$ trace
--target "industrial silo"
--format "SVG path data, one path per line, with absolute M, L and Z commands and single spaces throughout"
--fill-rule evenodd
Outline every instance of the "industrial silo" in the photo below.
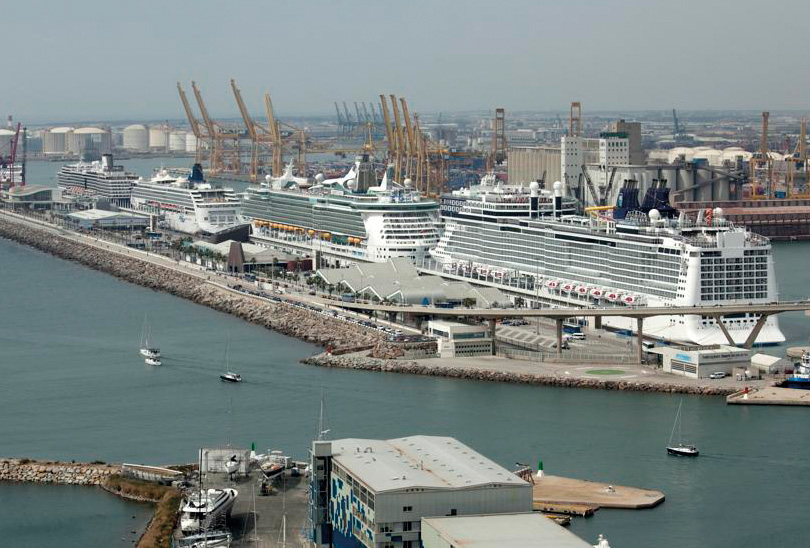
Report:
M 64 154 L 67 150 L 67 135 L 72 134 L 74 128 L 70 127 L 56 127 L 46 131 L 43 135 L 43 150 L 45 154 Z
M 149 132 L 145 126 L 140 124 L 133 124 L 123 129 L 123 149 L 136 152 L 147 152 L 149 149 Z
M 159 125 L 149 127 L 149 146 L 150 150 L 163 152 L 167 150 L 168 146 L 169 127 L 165 125 Z
M 169 150 L 172 152 L 185 152 L 186 148 L 186 137 L 187 131 L 177 130 L 171 132 L 169 136 Z
M 196 153 L 197 149 L 197 137 L 192 133 L 190 132 L 186 134 L 186 138 L 185 145 L 186 145 L 185 150 L 188 153 Z
M 110 132 L 105 129 L 97 127 L 81 127 L 67 134 L 67 148 L 69 152 L 79 155 L 88 159 L 99 159 L 101 155 L 110 153 L 112 141 Z

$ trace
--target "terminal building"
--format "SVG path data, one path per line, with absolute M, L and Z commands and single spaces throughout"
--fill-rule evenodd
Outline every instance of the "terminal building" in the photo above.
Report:
M 315 441 L 312 448 L 311 507 L 315 546 L 395 548 L 417 548 L 422 546 L 422 517 L 532 512 L 532 488 L 529 483 L 455 439 L 448 437 L 418 435 L 390 440 L 345 439 L 331 441 Z
M 652 348 L 649 352 L 661 356 L 662 370 L 665 372 L 692 378 L 706 378 L 714 372 L 723 372 L 730 376 L 737 370 L 747 371 L 751 366 L 750 353 L 748 349 L 725 345 L 713 345 L 709 346 L 693 346 L 675 347 L 665 346 Z
M 488 325 L 473 325 L 443 320 L 429 320 L 426 333 L 437 338 L 438 342 L 438 354 L 443 358 L 482 356 L 493 355 L 493 341 Z

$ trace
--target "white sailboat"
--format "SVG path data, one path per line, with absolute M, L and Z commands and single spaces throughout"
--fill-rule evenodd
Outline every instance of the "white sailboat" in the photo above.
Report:
M 680 456 L 687 456 L 694 457 L 699 455 L 699 451 L 694 445 L 685 443 L 682 440 L 681 429 L 681 417 L 682 401 L 681 399 L 676 415 L 667 449 L 668 454 Z M 677 440 L 675 440 L 676 429 L 677 431 Z
M 151 327 L 149 326 L 147 318 L 145 313 L 142 329 L 140 347 L 140 354 L 146 358 L 146 363 L 153 365 L 160 365 L 160 360 L 161 354 L 159 348 L 153 347 L 150 343 L 151 331 Z M 148 359 L 156 360 L 158 363 L 150 363 Z

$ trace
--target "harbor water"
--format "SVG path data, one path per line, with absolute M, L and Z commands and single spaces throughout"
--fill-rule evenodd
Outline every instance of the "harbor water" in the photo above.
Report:
M 538 387 L 320 368 L 301 365 L 298 361 L 320 349 L 180 299 L 122 282 L 112 277 L 0 239 L 1 310 L 0 341 L 0 456 L 139 462 L 158 465 L 193 461 L 198 446 L 257 444 L 258 450 L 279 449 L 302 459 L 317 430 L 320 395 L 326 390 L 326 418 L 331 437 L 395 437 L 418 433 L 454 436 L 510 469 L 517 462 L 543 462 L 547 473 L 663 490 L 667 498 L 658 508 L 643 511 L 601 510 L 592 518 L 573 520 L 572 531 L 592 542 L 603 532 L 615 547 L 750 546 L 808 546 L 810 534 L 799 516 L 810 504 L 810 441 L 805 435 L 808 419 L 805 408 L 727 406 L 722 398 Z M 0 512 L 0 544 L 11 546 L 110 546 L 131 544 L 133 522 L 144 523 L 149 512 L 141 505 L 124 502 L 94 488 L 0 484 L 0 507 L 14 510 Z M 810 243 L 785 243 L 774 246 L 781 299 L 806 297 L 804 268 Z M 702 449 L 698 460 L 667 456 L 665 448 L 679 401 L 683 399 L 683 435 Z M 137 351 L 145 314 L 164 357 L 162 368 L 145 366 Z M 810 324 L 804 314 L 779 316 L 790 345 L 806 343 Z M 218 375 L 228 367 L 242 374 L 243 384 L 220 383 Z M 771 347 L 765 351 L 784 355 L 784 347 Z M 45 521 L 49 527 L 24 526 Z

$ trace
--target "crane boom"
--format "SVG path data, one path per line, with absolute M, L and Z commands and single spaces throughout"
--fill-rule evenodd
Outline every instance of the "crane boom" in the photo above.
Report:
M 213 121 L 210 117 L 196 82 L 192 81 L 192 88 L 201 113 L 205 125 L 211 136 L 215 138 L 217 131 Z
M 334 104 L 336 111 L 338 123 L 339 127 L 340 126 L 344 125 L 344 121 L 338 105 L 335 101 Z
M 234 79 L 231 79 L 230 83 L 241 115 L 251 139 L 255 142 L 258 140 L 258 136 L 255 124 L 246 108 L 242 98 L 241 92 L 237 86 Z
M 365 102 L 362 103 L 363 108 L 364 116 L 366 122 L 368 123 L 372 123 L 374 121 L 370 118 L 369 113 Z
M 354 105 L 357 117 L 358 124 L 363 123 L 363 118 L 358 104 L 355 100 Z
M 762 112 L 762 130 L 760 148 L 760 153 L 763 158 L 766 158 L 768 153 L 768 132 L 769 112 Z
M 352 121 L 350 114 L 349 115 L 349 110 L 345 101 L 344 100 L 343 105 L 346 120 L 349 125 Z
M 177 86 L 181 101 L 193 133 L 198 140 L 202 140 L 203 136 L 199 126 L 199 122 L 194 115 L 185 92 L 182 87 L 180 82 L 178 82 Z
M 397 146 L 396 165 L 396 175 L 398 179 L 401 177 L 402 158 L 405 152 L 405 142 L 402 128 L 402 124 L 396 96 L 393 94 L 389 95 L 392 104 L 392 108 L 394 116 Z
M 384 119 L 385 129 L 388 143 L 389 155 L 393 158 L 396 146 L 394 134 L 392 130 L 389 112 L 387 105 L 385 96 L 381 93 L 380 97 L 381 103 L 381 109 Z
M 412 160 L 416 158 L 417 155 L 413 129 L 411 123 L 406 101 L 405 98 L 400 98 L 407 136 L 408 148 L 408 153 L 406 161 L 406 170 L 409 177 L 411 174 L 411 166 Z
M 282 154 L 280 133 L 278 123 L 275 119 L 271 100 L 269 92 L 265 94 L 265 105 L 268 122 L 269 131 L 273 145 L 273 175 L 279 178 L 282 174 Z

